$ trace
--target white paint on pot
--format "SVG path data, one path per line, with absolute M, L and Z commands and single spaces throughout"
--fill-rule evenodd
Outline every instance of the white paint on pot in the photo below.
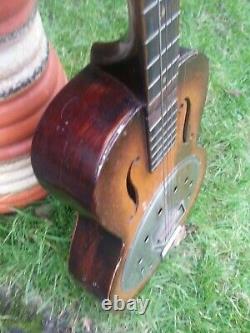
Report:
M 28 178 L 33 175 L 33 170 L 31 165 L 30 165 L 23 168 L 13 171 L 5 173 L 0 174 L 0 190 L 2 186 L 8 185 L 21 180 L 24 179 Z
M 30 165 L 31 163 L 31 157 L 29 156 L 25 156 L 27 157 L 24 157 L 17 159 L 13 161 L 7 161 L 3 163 L 0 164 L 0 175 L 6 173 L 18 170 L 26 167 Z
M 37 180 L 33 172 L 33 170 L 30 157 L 25 156 L 25 157 L 19 159 L 12 162 L 9 161 L 4 164 L 0 164 L 0 196 L 11 194 L 15 194 L 26 190 L 38 184 Z
M 22 192 L 38 184 L 37 181 L 36 177 L 33 175 L 31 176 L 20 180 L 16 182 L 5 185 L 0 185 L 0 196 L 4 196 L 10 194 L 12 195 L 17 193 Z

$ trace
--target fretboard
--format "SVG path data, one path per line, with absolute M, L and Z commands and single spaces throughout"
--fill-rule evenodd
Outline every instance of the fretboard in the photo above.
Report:
M 142 10 L 143 39 L 144 55 L 144 68 L 146 84 L 147 106 L 148 136 L 150 167 L 152 171 L 156 168 L 175 143 L 176 135 L 177 105 L 177 84 L 179 61 L 179 18 L 180 14 L 179 5 L 179 0 L 144 0 L 144 4 Z

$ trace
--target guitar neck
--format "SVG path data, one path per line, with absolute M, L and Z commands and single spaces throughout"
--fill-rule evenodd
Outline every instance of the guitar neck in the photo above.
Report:
M 132 0 L 136 8 L 137 18 L 139 22 L 139 29 L 136 37 L 137 41 L 140 46 L 143 68 L 142 67 L 144 81 L 147 110 L 148 133 L 150 166 L 151 170 L 154 170 L 171 148 L 175 141 L 177 110 L 177 84 L 179 61 L 179 21 L 180 13 L 179 0 Z

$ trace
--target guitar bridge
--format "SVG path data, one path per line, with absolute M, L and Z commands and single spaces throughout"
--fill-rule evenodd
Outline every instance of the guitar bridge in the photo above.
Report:
M 184 239 L 186 234 L 186 230 L 184 225 L 179 225 L 171 237 L 165 245 L 161 254 L 162 259 L 164 259 L 169 251 L 173 246 L 177 245 Z
M 163 230 L 161 229 L 158 235 L 157 239 L 157 243 L 154 247 L 155 251 L 160 251 L 162 259 L 164 259 L 166 255 L 171 248 L 174 244 L 176 240 L 180 238 L 180 236 L 183 232 L 183 227 L 185 230 L 185 227 L 179 224 L 186 211 L 186 210 L 183 203 L 182 203 L 179 208 L 180 209 L 175 210 L 173 214 L 168 219 L 171 221 L 177 221 L 178 225 L 174 231 L 173 226 L 170 230 L 172 231 L 167 230 Z M 159 238 L 160 233 L 161 234 L 162 234 L 161 238 Z M 174 227 L 176 226 L 175 224 Z M 159 240 L 161 239 L 162 241 Z

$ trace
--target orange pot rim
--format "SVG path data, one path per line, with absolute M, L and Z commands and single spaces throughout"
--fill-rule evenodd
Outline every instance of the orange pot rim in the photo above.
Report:
M 0 148 L 0 162 L 5 162 L 9 160 L 14 160 L 22 156 L 27 155 L 30 153 L 32 144 L 32 137 L 30 137 L 28 138 L 15 144 L 10 145 L 2 148 Z
M 0 21 L 0 39 L 11 39 L 15 34 L 19 33 L 18 29 L 19 30 L 25 27 L 32 18 L 36 10 L 37 6 L 37 2 L 34 0 L 17 0 L 13 1 L 5 0 L 1 0 Z
M 47 195 L 46 191 L 39 185 L 37 185 L 25 191 L 18 193 L 14 195 L 10 195 L 2 197 L 0 197 L 0 214 L 4 214 L 11 213 L 15 212 L 15 209 L 20 208 L 22 208 L 36 201 L 38 201 L 44 199 Z
M 39 110 L 30 117 L 24 120 L 13 125 L 0 130 L 0 148 L 2 148 L 8 145 L 14 144 L 27 138 L 33 135 L 38 123 L 41 118 L 42 114 L 44 113 L 45 107 L 44 108 Z

